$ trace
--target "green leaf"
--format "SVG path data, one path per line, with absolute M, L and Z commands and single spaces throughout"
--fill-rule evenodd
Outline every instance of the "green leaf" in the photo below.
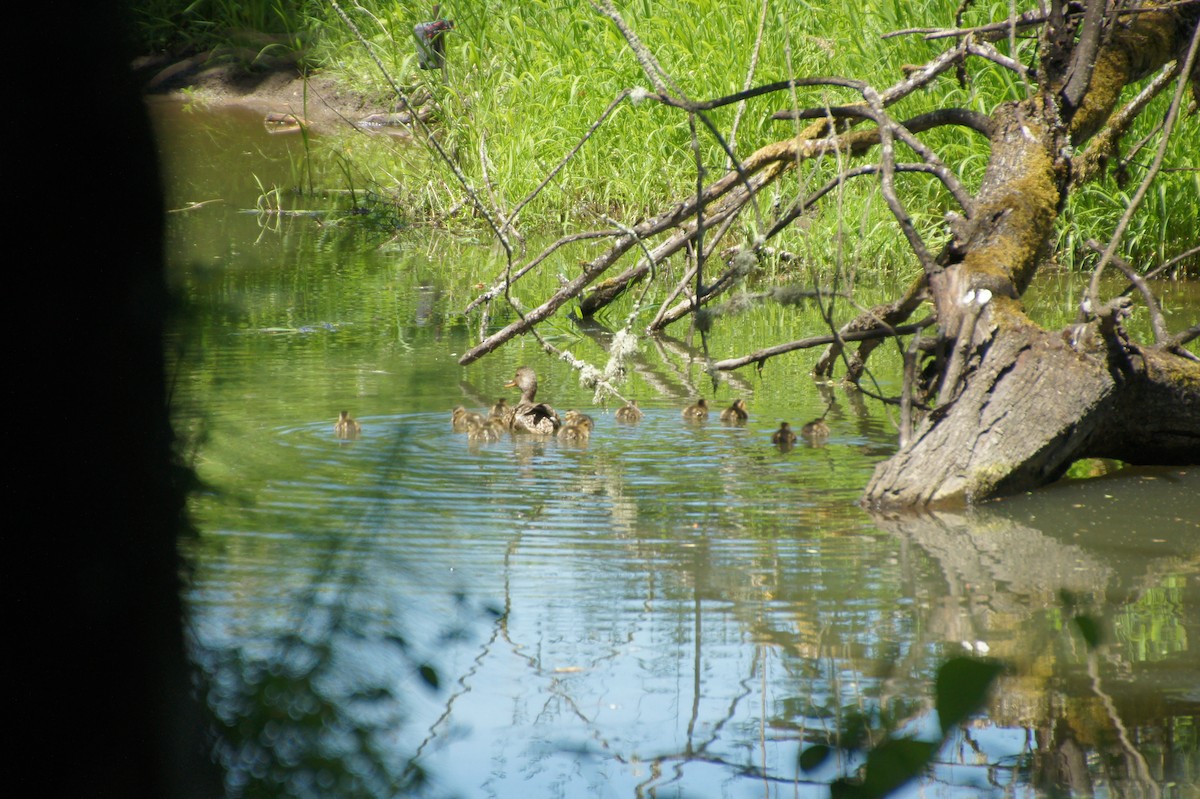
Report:
M 943 735 L 983 705 L 993 682 L 1003 669 L 997 661 L 963 657 L 950 659 L 939 668 L 936 683 L 936 704 Z
M 1101 643 L 1102 634 L 1098 621 L 1090 616 L 1078 615 L 1073 618 L 1073 622 L 1077 627 L 1084 638 L 1089 648 L 1094 649 Z
M 436 690 L 439 686 L 439 678 L 435 669 L 428 664 L 424 664 L 419 667 L 418 672 L 422 680 L 431 688 Z
M 822 744 L 816 744 L 805 749 L 799 755 L 798 762 L 801 769 L 806 772 L 814 770 L 822 765 L 834 751 L 829 746 Z

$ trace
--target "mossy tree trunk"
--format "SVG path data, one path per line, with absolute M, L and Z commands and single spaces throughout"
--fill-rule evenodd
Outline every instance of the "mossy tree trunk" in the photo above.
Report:
M 1071 57 L 1087 39 L 1083 33 L 1058 53 L 1053 23 L 1045 29 L 1042 69 L 1061 71 L 1043 75 L 1039 93 L 1023 102 L 1002 106 L 993 116 L 991 160 L 970 219 L 959 222 L 952 242 L 925 276 L 942 334 L 953 354 L 927 364 L 922 397 L 930 407 L 894 456 L 878 466 L 864 494 L 864 503 L 886 506 L 921 506 L 933 503 L 977 500 L 1026 490 L 1058 479 L 1077 458 L 1108 457 L 1135 463 L 1195 463 L 1200 455 L 1200 364 L 1165 341 L 1149 347 L 1132 342 L 1121 327 L 1129 302 L 1123 299 L 1093 310 L 1088 320 L 1063 331 L 1041 330 L 1025 316 L 1019 299 L 1048 253 L 1057 211 L 1072 183 L 1071 152 L 1104 126 L 1124 86 L 1172 58 L 1182 58 L 1195 34 L 1195 23 L 1168 12 L 1149 12 L 1113 29 L 1098 53 L 1085 91 L 1076 100 L 1069 96 L 1081 59 Z

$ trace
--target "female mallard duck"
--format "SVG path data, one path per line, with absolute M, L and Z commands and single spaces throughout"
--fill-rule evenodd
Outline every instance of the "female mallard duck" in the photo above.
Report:
M 587 442 L 594 427 L 594 421 L 590 416 L 571 409 L 564 417 L 564 425 L 557 431 L 557 436 L 561 441 L 577 443 L 583 443 Z
M 356 439 L 360 437 L 361 433 L 361 426 L 359 422 L 351 417 L 348 411 L 344 410 L 340 412 L 339 417 L 335 424 L 335 435 L 341 439 Z
M 795 443 L 797 439 L 795 432 L 790 427 L 789 422 L 781 422 L 780 428 L 772 435 L 772 443 L 783 449 L 791 448 Z
M 748 419 L 748 413 L 743 399 L 738 398 L 727 408 L 722 411 L 720 415 L 721 422 L 728 424 L 744 424 Z
M 484 420 L 480 414 L 470 411 L 461 405 L 453 408 L 451 417 L 452 425 L 452 429 L 456 432 L 468 432 L 472 423 L 477 422 L 482 423 Z
M 814 420 L 804 425 L 801 430 L 801 436 L 808 441 L 814 443 L 824 441 L 829 438 L 830 430 L 823 417 Z
M 534 370 L 526 366 L 522 366 L 517 369 L 513 379 L 505 384 L 505 387 L 518 387 L 521 392 L 521 399 L 515 407 L 511 408 L 505 418 L 506 426 L 514 432 L 527 432 L 545 435 L 553 435 L 563 425 L 556 411 L 548 404 L 536 402 L 537 378 Z
M 636 400 L 631 400 L 625 405 L 618 409 L 615 414 L 616 421 L 623 423 L 635 423 L 641 420 L 645 415 L 638 406 Z
M 685 420 L 692 421 L 702 421 L 707 420 L 709 413 L 709 409 L 705 398 L 699 398 L 695 404 L 690 406 L 685 407 L 682 411 L 682 415 Z

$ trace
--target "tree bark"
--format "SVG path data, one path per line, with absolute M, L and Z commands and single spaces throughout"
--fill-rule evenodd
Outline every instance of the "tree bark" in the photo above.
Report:
M 1166 12 L 1146 12 L 1118 22 L 1107 46 L 1100 51 L 1084 100 L 1072 110 L 1059 90 L 1068 80 L 1045 76 L 1040 93 L 1023 102 L 1001 106 L 993 116 L 992 153 L 971 219 L 964 220 L 927 278 L 942 336 L 967 353 L 962 379 L 950 378 L 951 385 L 926 386 L 925 401 L 939 400 L 893 457 L 878 466 L 863 496 L 864 505 L 911 506 L 977 501 L 1027 490 L 1057 480 L 1077 458 L 1108 457 L 1135 463 L 1195 463 L 1200 461 L 1200 365 L 1165 348 L 1143 347 L 1129 341 L 1121 326 L 1125 306 L 1112 303 L 1090 323 L 1059 332 L 1041 330 L 1026 317 L 1018 300 L 1048 255 L 1057 211 L 1071 182 L 1070 150 L 1099 130 L 1114 108 L 1122 87 L 1184 52 L 1195 33 L 1196 20 Z M 986 289 L 977 324 L 963 326 L 964 311 Z M 940 363 L 938 373 L 945 380 L 948 365 Z
M 1057 480 L 1076 459 L 1091 457 L 1115 458 L 1133 463 L 1195 463 L 1200 452 L 1200 368 L 1182 357 L 1125 342 L 1075 349 L 1068 335 L 1041 330 L 1024 319 L 1011 300 L 996 300 L 990 324 L 977 326 L 974 362 L 963 393 L 927 415 L 910 444 L 878 466 L 863 496 L 870 505 L 922 507 L 940 503 L 969 502 L 1024 491 Z M 1080 339 L 1087 342 L 1092 331 L 1086 328 Z

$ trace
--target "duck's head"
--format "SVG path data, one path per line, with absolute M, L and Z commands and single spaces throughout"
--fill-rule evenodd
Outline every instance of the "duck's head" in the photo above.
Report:
M 523 397 L 531 401 L 536 394 L 537 388 L 537 378 L 534 370 L 526 366 L 521 366 L 516 371 L 512 380 L 505 384 L 506 388 L 516 387 L 520 389 Z

